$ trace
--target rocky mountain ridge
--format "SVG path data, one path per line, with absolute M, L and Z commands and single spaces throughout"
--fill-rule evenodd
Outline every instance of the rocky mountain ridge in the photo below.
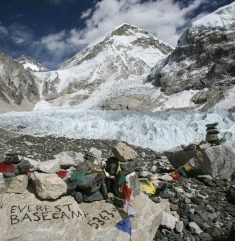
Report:
M 155 89 L 150 85 L 144 85 L 142 77 L 146 75 L 158 60 L 166 57 L 174 48 L 164 43 L 145 31 L 127 24 L 123 24 L 107 35 L 103 38 L 90 45 L 62 65 L 59 70 L 43 73 L 34 73 L 41 81 L 43 98 L 54 105 L 77 105 L 81 103 L 83 108 L 99 107 L 115 109 L 115 105 L 120 105 L 122 109 L 122 97 L 126 98 L 124 109 L 129 103 L 133 103 L 139 99 L 139 106 L 143 105 L 143 100 L 146 96 L 146 102 L 149 101 L 151 93 L 150 94 L 145 89 L 152 91 Z
M 170 109 L 196 109 L 207 110 L 213 108 L 223 108 L 234 111 L 235 75 L 234 45 L 235 33 L 235 4 L 232 3 L 220 9 L 193 22 L 180 38 L 175 50 L 146 31 L 127 24 L 119 26 L 99 40 L 88 46 L 66 62 L 56 71 L 34 72 L 27 72 L 35 82 L 34 89 L 38 93 L 33 100 L 38 103 L 35 109 L 42 109 L 46 106 L 75 106 L 82 109 L 95 109 L 112 110 L 123 109 L 156 111 Z M 20 105 L 15 99 L 16 108 Z M 25 59 L 25 68 L 28 63 Z
M 1 111 L 9 110 L 14 109 L 18 109 L 18 110 L 22 109 L 24 110 L 31 109 L 34 104 L 39 100 L 39 96 L 38 87 L 34 79 L 31 75 L 29 71 L 25 70 L 23 66 L 8 55 L 4 53 L 0 52 L 0 95 Z
M 148 77 L 147 80 L 153 83 L 156 87 L 160 87 L 164 94 L 169 95 L 181 92 L 185 90 L 198 90 L 198 93 L 192 97 L 192 101 L 203 109 L 207 109 L 212 107 L 218 102 L 225 98 L 227 93 L 234 88 L 235 80 L 235 41 L 235 3 L 231 3 L 231 4 L 219 9 L 213 13 L 209 14 L 194 22 L 184 33 L 180 38 L 176 48 L 165 61 L 162 62 L 160 66 L 158 65 Z
M 49 69 L 44 67 L 44 66 L 40 64 L 37 60 L 29 56 L 21 55 L 20 57 L 16 59 L 16 61 L 22 64 L 26 70 L 34 71 L 38 72 L 49 71 Z

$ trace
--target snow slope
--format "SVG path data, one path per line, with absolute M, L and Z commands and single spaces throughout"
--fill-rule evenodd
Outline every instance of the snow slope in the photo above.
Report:
M 164 43 L 145 31 L 130 25 L 123 24 L 112 31 L 101 39 L 90 45 L 63 64 L 57 71 L 53 71 L 42 73 L 34 73 L 34 75 L 39 81 L 41 85 L 41 97 L 54 105 L 64 106 L 65 105 L 78 105 L 87 99 L 86 103 L 82 104 L 83 108 L 87 107 L 91 108 L 101 106 L 104 100 L 108 100 L 118 96 L 127 96 L 130 94 L 138 92 L 142 88 L 147 90 L 145 94 L 149 96 L 148 90 L 153 90 L 152 86 L 143 84 L 143 79 L 154 65 L 160 60 L 168 55 L 174 48 Z M 134 83 L 135 79 L 137 88 L 134 91 Z M 94 103 L 94 96 L 99 96 Z

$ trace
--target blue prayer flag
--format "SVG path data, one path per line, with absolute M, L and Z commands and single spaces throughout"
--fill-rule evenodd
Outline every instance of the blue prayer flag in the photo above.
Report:
M 127 232 L 130 236 L 131 234 L 131 225 L 130 218 L 131 217 L 127 216 L 125 217 L 115 225 L 117 229 L 122 230 L 120 231 Z

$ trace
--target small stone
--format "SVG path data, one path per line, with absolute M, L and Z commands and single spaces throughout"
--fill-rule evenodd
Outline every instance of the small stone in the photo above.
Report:
M 202 232 L 202 233 L 199 234 L 199 238 L 203 241 L 212 241 L 213 239 L 210 234 Z
M 186 204 L 190 204 L 191 203 L 191 199 L 189 198 L 185 198 L 184 201 Z
M 211 142 L 218 141 L 219 139 L 219 137 L 215 134 L 206 134 L 206 141 Z
M 102 151 L 101 151 L 96 148 L 90 148 L 89 153 L 93 155 L 95 158 L 100 159 L 102 158 Z
M 83 196 L 81 192 L 79 192 L 73 191 L 71 194 L 77 202 L 78 203 L 82 203 L 83 199 Z
M 29 161 L 26 160 L 22 160 L 17 166 L 19 174 L 27 174 L 30 170 L 32 167 Z
M 171 203 L 170 205 L 170 209 L 173 211 L 176 211 L 180 208 L 176 205 Z
M 176 224 L 175 228 L 176 232 L 181 233 L 182 233 L 184 228 L 184 224 L 183 221 L 177 221 Z
M 84 194 L 83 196 L 83 200 L 84 202 L 88 202 L 88 203 L 90 202 L 99 201 L 104 199 L 103 196 L 100 191 L 97 191 L 91 195 L 88 195 L 90 196 Z
M 11 164 L 16 164 L 20 162 L 18 155 L 14 154 L 7 153 L 5 157 L 5 162 Z
M 177 193 L 184 193 L 186 192 L 182 189 L 184 188 L 178 187 L 174 187 L 173 190 Z
M 208 129 L 207 132 L 209 134 L 219 134 L 220 132 L 215 128 L 213 129 Z
M 145 178 L 150 176 L 153 174 L 150 172 L 145 170 L 141 170 L 139 173 L 139 177 L 144 177 Z
M 213 122 L 215 123 L 207 124 L 206 125 L 207 128 L 212 128 L 216 127 L 219 123 L 217 122 Z
M 222 228 L 215 226 L 213 227 L 212 227 L 208 229 L 208 233 L 214 238 L 216 238 L 222 236 L 223 232 Z
M 199 234 L 203 232 L 195 222 L 190 222 L 189 225 L 190 229 L 193 234 Z
M 170 214 L 165 212 L 163 212 L 163 218 L 162 216 L 161 226 L 168 229 L 173 230 L 175 228 L 177 220 L 178 222 L 179 220 L 177 218 Z

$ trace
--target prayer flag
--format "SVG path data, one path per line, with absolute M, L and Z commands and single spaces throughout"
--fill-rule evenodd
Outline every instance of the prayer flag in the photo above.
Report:
M 130 218 L 131 217 L 127 216 L 125 217 L 115 225 L 117 229 L 118 229 L 129 234 L 130 236 L 131 234 L 131 225 Z

